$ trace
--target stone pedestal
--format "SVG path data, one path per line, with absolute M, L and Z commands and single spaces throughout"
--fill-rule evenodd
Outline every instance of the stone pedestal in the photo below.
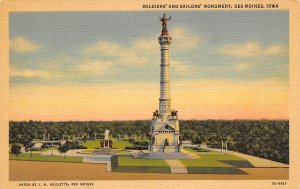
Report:
M 112 140 L 106 139 L 102 139 L 104 140 L 100 141 L 100 144 L 102 148 L 112 148 Z
M 110 148 L 110 143 L 109 139 L 104 139 L 104 146 L 102 147 L 106 148 Z
M 151 152 L 159 152 L 170 153 L 177 152 L 181 152 L 181 147 L 177 145 L 167 146 L 157 145 L 153 145 L 151 148 Z

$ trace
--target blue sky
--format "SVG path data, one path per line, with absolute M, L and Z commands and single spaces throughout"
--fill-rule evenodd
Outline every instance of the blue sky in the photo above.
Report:
M 156 39 L 160 35 L 161 25 L 159 18 L 163 13 L 159 11 L 111 12 L 101 11 L 103 12 L 54 12 L 10 13 L 10 41 L 22 46 L 21 42 L 15 42 L 15 39 L 24 40 L 37 46 L 34 50 L 24 51 L 11 48 L 10 53 L 10 65 L 17 74 L 12 73 L 10 79 L 11 86 L 20 84 L 41 85 L 56 85 L 64 83 L 85 84 L 94 84 L 104 82 L 144 81 L 154 82 L 159 80 L 159 46 Z M 289 24 L 287 11 L 166 11 L 167 15 L 171 15 L 172 19 L 168 24 L 169 32 L 173 39 L 170 49 L 172 72 L 172 80 L 201 80 L 210 79 L 241 80 L 246 81 L 273 78 L 288 82 L 288 42 Z M 104 42 L 108 45 L 116 45 L 116 51 L 123 50 L 120 54 L 105 52 L 101 48 L 88 53 L 87 49 Z M 77 67 L 84 69 L 83 63 L 88 67 L 90 62 L 94 66 L 99 69 L 99 73 L 78 73 Z M 149 43 L 145 51 L 134 46 L 135 42 L 146 44 Z M 39 73 L 35 74 L 21 74 L 29 70 Z M 37 77 L 47 72 L 50 77 Z M 243 48 L 245 52 L 233 52 Z M 128 53 L 130 49 L 137 52 Z M 238 56 L 234 53 L 243 53 Z M 130 56 L 139 56 L 139 58 Z

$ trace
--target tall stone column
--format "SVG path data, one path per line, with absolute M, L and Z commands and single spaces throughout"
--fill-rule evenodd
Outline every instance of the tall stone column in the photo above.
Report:
M 158 41 L 160 45 L 161 53 L 161 62 L 160 66 L 161 70 L 160 77 L 160 91 L 159 108 L 159 112 L 161 116 L 162 114 L 163 119 L 167 119 L 170 114 L 171 116 L 171 107 L 170 88 L 170 73 L 169 54 L 169 46 L 172 42 L 172 38 L 169 36 L 167 32 L 164 32 L 159 38 L 158 36 Z

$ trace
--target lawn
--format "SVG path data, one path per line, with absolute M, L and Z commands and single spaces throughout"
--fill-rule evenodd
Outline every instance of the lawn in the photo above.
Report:
M 163 160 L 153 159 L 155 160 L 145 159 L 134 159 L 133 157 L 129 156 L 119 156 L 118 159 L 118 165 L 121 166 L 138 166 L 155 167 L 169 167 L 169 165 Z
M 180 160 L 187 168 L 188 173 L 217 174 L 245 174 L 245 172 L 244 172 L 237 168 L 244 167 L 253 167 L 251 163 L 244 159 L 233 155 L 231 154 L 223 154 L 216 152 L 197 152 L 196 150 L 188 149 L 184 149 L 198 156 L 200 158 L 189 160 Z
M 125 149 L 126 146 L 131 146 L 129 147 L 133 146 L 133 144 L 128 142 L 129 141 L 113 141 L 113 145 L 112 148 L 117 149 Z
M 65 160 L 64 156 L 44 156 L 39 153 L 33 153 L 31 158 L 30 153 L 21 153 L 23 154 L 19 154 L 17 158 L 16 156 L 11 154 L 9 159 L 12 160 L 16 160 L 33 161 L 40 161 L 57 162 L 82 162 L 83 157 L 66 157 L 66 159 Z
M 133 144 L 128 142 L 129 141 L 113 141 L 113 145 L 112 148 L 117 149 L 125 149 L 126 146 L 133 146 Z M 89 149 L 93 149 L 100 148 L 100 140 L 97 140 L 93 141 L 88 141 L 84 143 L 83 142 L 83 146 L 85 146 Z
M 93 149 L 100 148 L 100 140 L 95 140 L 93 141 L 88 141 L 82 144 L 84 146 L 88 148 L 89 149 Z
M 237 162 L 244 161 L 248 162 L 248 161 L 242 158 L 229 154 L 223 154 L 215 152 L 198 152 L 194 150 L 187 148 L 183 149 L 187 151 L 188 151 L 198 156 L 199 158 L 191 160 L 181 160 L 183 164 L 187 167 L 233 167 L 234 162 L 237 161 Z M 230 162 L 232 163 L 226 163 L 226 161 Z
M 217 159 L 209 159 L 208 156 L 203 156 L 202 158 L 187 160 L 179 160 L 187 167 L 232 167 L 231 165 L 227 164 L 221 162 L 216 160 Z
M 171 169 L 167 163 L 163 160 L 159 160 L 139 159 L 135 159 L 130 156 L 121 155 L 113 157 L 112 160 L 112 171 L 117 172 L 134 172 L 153 173 L 170 173 Z

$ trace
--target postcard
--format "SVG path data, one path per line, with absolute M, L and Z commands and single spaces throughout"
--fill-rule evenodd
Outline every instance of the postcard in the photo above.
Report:
M 2 47 L 0 51 L 1 73 L 1 104 L 0 115 L 1 119 L 0 188 L 36 189 L 49 188 L 229 188 L 300 188 L 299 122 L 300 93 L 299 42 L 300 9 L 298 1 L 220 1 L 212 0 L 194 1 L 142 1 L 120 0 L 108 2 L 101 0 L 72 0 L 56 1 L 5 0 L 0 3 L 1 28 L 0 37 Z

